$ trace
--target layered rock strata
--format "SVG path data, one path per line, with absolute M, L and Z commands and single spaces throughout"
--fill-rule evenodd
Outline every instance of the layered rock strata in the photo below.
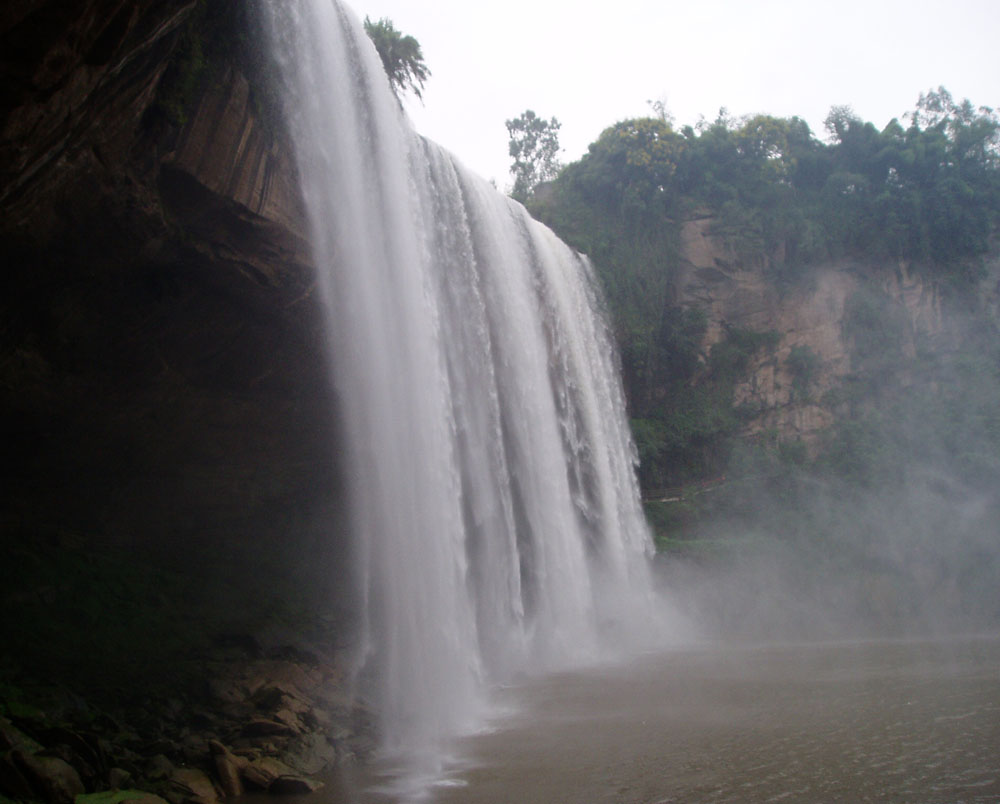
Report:
M 9 729 L 43 733 L 52 720 L 19 712 L 16 691 L 32 683 L 87 696 L 86 684 L 101 682 L 95 711 L 125 710 L 120 723 L 140 723 L 130 743 L 96 730 L 70 742 L 100 745 L 107 760 L 120 753 L 125 769 L 69 761 L 87 792 L 127 780 L 152 780 L 145 763 L 156 753 L 207 774 L 211 782 L 165 775 L 159 793 L 178 802 L 236 793 L 238 785 L 303 789 L 312 783 L 295 781 L 359 751 L 358 706 L 345 697 L 352 617 L 348 547 L 341 535 L 334 392 L 293 165 L 278 126 L 266 123 L 243 66 L 229 54 L 206 54 L 179 109 L 164 113 L 164 77 L 176 64 L 194 13 L 238 14 L 240 3 L 15 0 L 0 10 L 0 424 L 4 486 L 0 517 L 1 606 L 20 612 L 0 632 L 8 662 L 1 668 L 0 711 L 9 714 Z M 179 700 L 203 713 L 198 719 L 172 718 L 164 699 L 151 699 L 152 718 L 127 717 L 143 702 L 145 673 L 151 689 L 169 687 L 171 664 L 217 662 L 214 646 L 225 632 L 247 633 L 250 640 L 298 605 L 320 614 L 331 658 L 292 658 L 289 669 L 324 681 L 280 689 L 263 706 L 258 689 L 217 697 L 218 679 L 249 672 L 272 655 L 229 657 Z M 11 741 L 2 764 L 2 792 L 19 799 L 18 785 L 52 802 L 78 791 L 74 783 L 30 770 L 55 765 L 59 741 L 41 740 L 29 750 Z M 289 772 L 254 771 L 256 764 L 289 766 Z M 98 651 L 79 650 L 89 628 Z M 107 691 L 126 679 L 136 688 Z

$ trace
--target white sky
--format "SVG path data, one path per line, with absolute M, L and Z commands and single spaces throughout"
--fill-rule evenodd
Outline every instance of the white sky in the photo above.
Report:
M 563 162 L 578 159 L 603 129 L 622 119 L 649 114 L 648 100 L 663 100 L 679 126 L 715 117 L 721 105 L 737 116 L 759 112 L 805 118 L 816 136 L 827 137 L 822 122 L 832 105 L 850 105 L 861 118 L 880 127 L 913 108 L 920 93 L 943 84 L 957 99 L 968 98 L 975 104 L 1000 107 L 1000 0 L 611 0 L 346 0 L 359 17 L 390 18 L 398 30 L 418 38 L 431 75 L 425 87 L 423 106 L 415 99 L 405 104 L 417 130 L 452 151 L 466 166 L 505 189 L 509 182 L 506 121 L 529 108 L 544 118 L 559 118 Z

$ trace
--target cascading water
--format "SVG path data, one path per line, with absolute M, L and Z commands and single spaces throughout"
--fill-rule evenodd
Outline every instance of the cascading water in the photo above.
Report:
M 380 60 L 353 13 L 332 0 L 263 3 L 274 54 L 290 100 L 288 108 L 320 282 L 328 310 L 332 358 L 348 447 L 349 483 L 369 646 L 368 661 L 386 749 L 431 768 L 448 738 L 478 723 L 482 687 L 525 667 L 552 667 L 597 656 L 608 638 L 620 639 L 629 627 L 648 632 L 655 614 L 648 568 L 650 542 L 639 503 L 632 446 L 613 349 L 589 264 L 487 183 L 463 170 L 449 154 L 413 133 L 384 75 Z

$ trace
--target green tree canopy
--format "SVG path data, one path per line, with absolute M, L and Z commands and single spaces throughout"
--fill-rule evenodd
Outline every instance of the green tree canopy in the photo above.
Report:
M 666 121 L 660 117 L 628 119 L 604 130 L 582 161 L 577 179 L 588 194 L 624 218 L 640 222 L 647 219 L 650 214 L 663 215 L 670 198 L 673 178 L 684 147 L 683 138 L 674 132 Z
M 558 135 L 561 125 L 555 117 L 546 121 L 531 110 L 526 110 L 519 117 L 505 121 L 509 136 L 509 154 L 512 159 L 511 172 L 515 179 L 510 195 L 517 200 L 524 202 L 530 198 L 539 183 L 552 180 L 558 175 L 561 166 L 557 158 L 560 149 Z
M 422 100 L 422 91 L 430 72 L 424 61 L 419 42 L 413 36 L 405 35 L 396 29 L 390 19 L 382 18 L 374 23 L 366 16 L 364 23 L 365 30 L 376 47 L 391 85 L 398 98 L 405 92 L 409 91 Z
M 652 105 L 655 116 L 622 121 L 604 130 L 581 159 L 562 167 L 549 192 L 527 196 L 529 209 L 569 243 L 591 257 L 602 283 L 621 351 L 623 378 L 631 416 L 642 423 L 639 447 L 644 455 L 643 483 L 657 485 L 720 470 L 726 442 L 737 430 L 743 413 L 732 406 L 732 382 L 753 351 L 732 333 L 712 354 L 701 354 L 697 311 L 676 309 L 674 290 L 684 220 L 705 218 L 713 236 L 738 258 L 763 264 L 780 285 L 807 275 L 808 266 L 827 259 L 850 259 L 862 266 L 874 261 L 905 260 L 955 294 L 974 287 L 1000 220 L 1000 117 L 992 109 L 954 100 L 944 88 L 921 95 L 914 112 L 879 129 L 844 106 L 832 108 L 825 122 L 829 137 L 817 139 L 802 119 L 756 115 L 737 119 L 722 109 L 716 119 L 675 130 L 661 108 Z M 810 355 L 800 350 L 790 357 L 800 395 L 809 392 Z M 538 178 L 530 172 L 521 187 L 530 192 Z M 545 124 L 527 112 L 520 123 Z

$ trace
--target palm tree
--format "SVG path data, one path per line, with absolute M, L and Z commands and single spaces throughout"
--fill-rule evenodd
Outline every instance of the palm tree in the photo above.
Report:
M 404 35 L 396 29 L 389 18 L 383 18 L 374 23 L 366 16 L 364 23 L 364 28 L 376 47 L 392 87 L 398 99 L 403 92 L 412 91 L 418 99 L 422 99 L 421 91 L 430 73 L 424 62 L 419 42 L 412 36 Z

